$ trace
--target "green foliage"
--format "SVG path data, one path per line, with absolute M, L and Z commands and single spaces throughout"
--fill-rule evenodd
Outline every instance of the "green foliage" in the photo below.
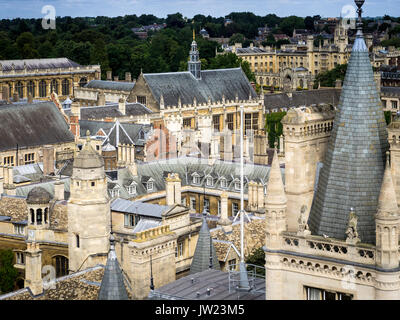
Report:
M 291 16 L 284 18 L 283 21 L 282 21 L 279 26 L 280 30 L 289 36 L 292 36 L 293 34 L 294 29 L 305 29 L 305 23 L 303 18 L 295 16 Z
M 321 87 L 335 87 L 335 83 L 337 79 L 344 80 L 347 68 L 347 64 L 337 65 L 334 69 L 321 73 L 316 76 L 314 84 L 314 89 L 318 89 L 318 85 L 320 82 Z
M 386 124 L 389 125 L 391 123 L 392 115 L 391 111 L 384 111 L 385 121 L 386 119 Z
M 251 264 L 263 267 L 265 267 L 265 262 L 266 264 L 265 257 L 265 253 L 262 247 L 254 249 L 253 249 L 250 255 L 247 257 L 246 262 L 247 264 Z M 264 275 L 265 275 L 265 270 L 263 269 L 257 269 L 257 274 Z M 248 266 L 248 270 L 254 270 L 254 267 L 250 266 Z
M 228 52 L 228 53 L 223 54 L 221 55 L 217 55 L 216 57 L 209 60 L 209 66 L 208 64 L 209 69 L 217 69 L 232 68 L 236 68 L 240 66 L 250 82 L 256 82 L 255 76 L 253 72 L 251 71 L 250 64 L 246 61 L 243 60 L 236 55 L 236 54 Z
M 18 271 L 13 267 L 14 253 L 10 250 L 0 250 L 0 294 L 4 294 L 10 292 L 14 290 L 16 280 L 18 276 Z
M 240 33 L 236 33 L 230 38 L 229 43 L 230 45 L 234 45 L 236 43 L 243 43 L 245 39 L 244 35 Z
M 400 38 L 396 37 L 394 37 L 391 39 L 382 41 L 381 44 L 384 47 L 395 46 L 393 47 L 400 48 Z
M 268 140 L 269 146 L 270 148 L 274 148 L 275 140 L 278 144 L 278 148 L 279 147 L 280 141 L 279 137 L 283 134 L 283 127 L 281 123 L 281 121 L 286 114 L 286 112 L 276 112 L 272 113 L 266 114 L 266 129 L 268 133 Z

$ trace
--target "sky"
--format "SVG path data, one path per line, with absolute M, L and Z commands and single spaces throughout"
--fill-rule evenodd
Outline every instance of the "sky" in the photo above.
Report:
M 333 17 L 346 16 L 350 13 L 349 6 L 355 7 L 353 0 L 0 0 L 0 19 L 7 18 L 43 18 L 48 12 L 41 13 L 44 6 L 50 5 L 55 8 L 56 16 L 62 16 L 83 17 L 108 16 L 112 17 L 133 14 L 139 15 L 144 14 L 153 14 L 158 17 L 165 17 L 169 14 L 179 12 L 184 16 L 190 18 L 197 14 L 210 15 L 214 17 L 221 17 L 233 12 L 249 11 L 261 16 L 273 13 L 281 17 L 293 15 L 306 16 L 320 15 L 324 17 Z M 364 7 L 364 16 L 376 17 L 388 14 L 396 17 L 400 16 L 400 0 L 366 0 Z

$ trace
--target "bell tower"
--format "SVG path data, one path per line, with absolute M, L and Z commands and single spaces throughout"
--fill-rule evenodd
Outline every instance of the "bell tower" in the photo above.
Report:
M 107 182 L 104 170 L 104 163 L 103 158 L 92 148 L 89 137 L 85 145 L 74 160 L 73 167 L 73 171 L 70 184 L 70 198 L 68 202 L 68 246 L 69 244 L 70 271 L 75 272 L 95 265 L 101 263 L 105 265 L 109 248 L 109 236 L 111 228 L 110 199 L 107 192 Z
M 202 79 L 201 78 L 201 63 L 199 55 L 199 53 L 195 39 L 195 32 L 193 29 L 193 40 L 191 45 L 190 56 L 188 64 L 188 71 L 192 73 L 192 75 L 198 80 Z

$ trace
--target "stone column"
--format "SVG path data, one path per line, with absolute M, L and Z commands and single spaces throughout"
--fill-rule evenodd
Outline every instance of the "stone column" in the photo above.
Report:
M 25 262 L 25 287 L 29 287 L 33 295 L 38 295 L 43 293 L 43 284 L 41 271 L 42 265 L 42 261 L 41 257 L 43 252 L 39 248 L 39 244 L 34 242 L 29 242 L 31 243 L 27 243 L 27 250 L 25 251 L 26 255 Z

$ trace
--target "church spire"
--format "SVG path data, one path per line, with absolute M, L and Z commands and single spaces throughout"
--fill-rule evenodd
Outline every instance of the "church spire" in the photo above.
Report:
M 195 39 L 195 31 L 193 28 L 193 40 L 191 45 L 191 49 L 189 54 L 188 71 L 192 73 L 192 75 L 198 80 L 202 79 L 201 78 L 201 62 L 200 60 L 199 53 Z

